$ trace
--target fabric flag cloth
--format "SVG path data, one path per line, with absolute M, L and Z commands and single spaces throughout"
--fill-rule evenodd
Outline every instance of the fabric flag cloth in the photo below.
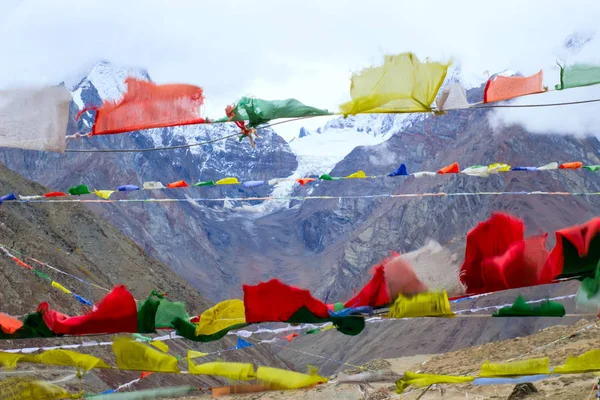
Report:
M 559 230 L 555 232 L 556 242 L 548 260 L 548 266 L 544 268 L 549 274 L 563 278 L 577 276 L 594 276 L 596 267 L 600 258 L 600 217 L 596 217 L 581 225 L 577 225 Z
M 339 108 L 343 114 L 376 113 L 423 112 L 431 111 L 431 106 L 446 76 L 449 63 L 431 62 L 421 63 L 415 55 L 407 52 L 402 54 L 385 56 L 383 66 L 367 68 L 352 75 L 350 91 L 352 101 L 342 104 Z
M 154 340 L 150 342 L 150 344 L 164 353 L 168 353 L 169 349 L 168 345 L 163 342 L 159 340 Z
M 8 194 L 0 197 L 0 204 L 1 204 L 5 201 L 10 201 L 17 200 L 17 198 L 15 194 L 11 192 L 11 193 Z
M 476 165 L 477 166 L 472 166 L 465 169 L 461 171 L 462 174 L 471 175 L 469 176 L 488 177 L 489 175 L 489 168 L 488 166 L 484 166 Z
M 145 344 L 134 341 L 128 338 L 121 337 L 116 339 L 112 344 L 112 348 L 115 355 L 117 368 L 122 369 L 150 372 L 179 373 L 178 360 L 173 356 L 164 353 Z
M 28 355 L 16 353 L 0 352 L 0 363 L 4 368 L 8 370 L 12 370 L 16 369 L 18 362 L 22 361 L 22 359 Z M 39 360 L 37 356 L 32 357 L 28 357 L 31 362 L 35 362 Z
M 161 182 L 155 181 L 150 181 L 148 182 L 144 182 L 143 185 L 143 189 L 146 190 L 164 189 L 165 187 Z
M 91 355 L 83 354 L 68 350 L 60 349 L 46 350 L 38 356 L 40 362 L 48 365 L 73 366 L 84 373 L 86 373 L 90 370 L 96 368 L 110 369 L 111 368 L 107 363 L 100 359 Z
M 554 375 L 543 374 L 538 375 L 533 375 L 517 377 L 497 378 L 478 378 L 471 383 L 475 386 L 486 385 L 497 385 L 506 384 L 515 385 L 525 383 L 530 383 L 551 378 Z
M 74 335 L 137 332 L 137 311 L 134 298 L 124 285 L 116 287 L 98 303 L 95 310 L 86 315 L 73 317 L 69 317 L 56 311 L 49 309 L 48 303 L 41 303 L 38 309 L 43 316 L 44 321 L 53 333 L 58 334 L 67 334 Z
M 406 371 L 402 379 L 398 380 L 396 383 L 396 393 L 401 394 L 408 386 L 413 385 L 419 387 L 425 387 L 433 384 L 448 383 L 464 383 L 471 382 L 476 378 L 468 376 L 459 376 L 439 375 L 415 373 L 408 371 Z
M 113 190 L 94 190 L 94 194 L 97 196 L 106 200 L 108 200 L 110 197 L 114 192 Z
M 335 180 L 339 180 L 342 178 L 336 177 L 332 177 L 328 174 L 322 174 L 319 178 L 319 179 L 324 180 L 330 181 Z
M 417 178 L 421 178 L 427 176 L 435 176 L 438 174 L 435 172 L 425 171 L 422 171 L 411 174 Z
M 575 64 L 567 67 L 560 66 L 561 70 L 560 75 L 560 83 L 555 86 L 556 90 L 563 90 L 563 89 L 594 85 L 600 83 L 600 67 L 598 66 L 583 64 Z
M 556 162 L 552 162 L 545 165 L 538 167 L 537 170 L 553 170 L 558 169 L 558 163 Z
M 205 119 L 201 115 L 201 107 L 204 101 L 203 89 L 196 86 L 181 84 L 175 84 L 157 85 L 152 82 L 135 79 L 130 77 L 126 79 L 127 90 L 119 101 L 105 101 L 102 106 L 96 109 L 95 122 L 90 135 L 113 134 L 156 128 L 205 123 Z M 80 112 L 78 116 L 89 109 L 86 108 Z
M 287 340 L 287 341 L 291 343 L 292 340 L 296 337 L 300 336 L 301 335 L 297 333 L 293 333 L 291 334 L 290 334 L 285 337 Z
M 429 317 L 452 317 L 455 315 L 451 310 L 449 300 L 446 292 L 429 292 L 427 293 L 420 293 L 408 298 L 401 295 L 398 296 L 390 308 L 388 315 L 391 318 L 406 318 Z
M 364 171 L 360 170 L 356 172 L 349 175 L 344 178 L 348 179 L 363 179 L 367 177 Z
M 237 178 L 233 177 L 228 177 L 217 181 L 215 184 L 218 185 L 235 185 L 240 183 Z
M 186 358 L 191 359 L 207 356 L 209 354 L 207 353 L 191 350 L 188 350 Z
M 241 338 L 238 338 L 236 347 L 237 349 L 241 349 L 254 346 L 253 344 Z
M 547 300 L 538 305 L 528 304 L 522 296 L 518 296 L 513 305 L 502 308 L 492 315 L 495 317 L 509 317 L 513 316 L 518 317 L 563 317 L 566 313 L 564 305 L 560 303 Z
M 7 147 L 41 151 L 64 152 L 66 148 L 66 137 L 71 97 L 70 91 L 63 86 L 56 86 L 40 89 L 30 90 L 20 89 L 0 91 L 0 147 Z
M 0 338 L 5 339 L 30 338 L 39 338 L 56 337 L 57 335 L 52 332 L 45 323 L 41 313 L 35 312 L 26 316 L 22 323 L 22 326 L 13 333 L 7 334 L 3 332 L 0 332 Z
M 47 198 L 56 197 L 61 197 L 66 196 L 68 195 L 62 192 L 48 192 L 50 193 L 45 193 L 43 196 Z
M 315 386 L 315 385 L 328 382 L 328 379 L 315 374 L 305 374 L 276 368 L 259 366 L 256 373 L 257 380 L 267 383 L 274 389 L 284 389 L 288 390 L 306 388 Z
M 384 301 L 390 302 L 401 294 L 408 296 L 427 291 L 428 287 L 420 280 L 415 272 L 414 265 L 407 261 L 405 257 L 401 256 L 396 256 L 383 261 L 385 282 L 388 290 L 387 297 L 381 292 L 383 296 L 380 300 L 375 301 L 376 305 L 370 304 L 372 307 L 381 306 Z M 413 263 L 417 260 L 411 260 Z
M 597 350 L 591 350 L 579 356 L 568 356 L 568 357 L 564 365 L 554 368 L 553 373 L 561 374 L 578 373 L 582 373 L 600 371 L 600 350 L 596 349 Z
M 522 360 L 499 364 L 495 364 L 487 362 L 482 365 L 479 375 L 481 377 L 500 377 L 525 375 L 546 374 L 550 374 L 549 365 L 549 357 L 541 358 Z
M 212 180 L 208 181 L 203 181 L 197 182 L 197 183 L 193 185 L 197 187 L 206 186 L 213 186 L 217 184 Z
M 3 333 L 8 334 L 14 333 L 22 327 L 23 323 L 19 320 L 4 313 L 0 313 L 0 329 Z
M 511 170 L 514 171 L 535 171 L 540 169 L 536 167 L 524 166 L 514 166 L 516 167 L 511 167 Z
M 505 76 L 497 75 L 489 79 L 486 85 L 484 93 L 484 103 L 496 102 L 530 94 L 540 93 L 544 91 L 543 84 L 543 73 L 541 69 L 538 73 L 529 77 L 511 76 Z
M 567 162 L 569 163 L 564 163 L 559 166 L 559 169 L 578 169 L 582 167 L 583 163 L 581 162 Z
M 121 185 L 117 187 L 118 192 L 119 191 L 131 191 L 140 190 L 139 186 L 133 185 Z
M 600 260 L 599 260 L 594 277 L 585 277 L 581 283 L 575 297 L 575 301 L 577 310 L 590 311 L 596 313 L 600 313 Z
M 438 170 L 437 174 L 441 174 L 458 173 L 460 172 L 459 166 L 457 162 L 455 162 Z
M 74 397 L 68 391 L 56 385 L 45 382 L 33 380 L 26 378 L 7 378 L 0 381 L 0 398 L 4 400 L 28 400 L 51 399 L 69 399 Z
M 460 272 L 460 280 L 466 287 L 468 294 L 476 294 L 511 288 L 534 285 L 551 282 L 555 275 L 549 262 L 549 254 L 545 247 L 546 235 L 524 239 L 524 225 L 522 220 L 504 213 L 494 213 L 487 221 L 481 222 L 467 234 L 465 256 Z
M 248 97 L 242 97 L 235 105 L 233 109 L 233 116 L 220 119 L 216 122 L 237 121 L 249 121 L 248 127 L 252 128 L 268 122 L 271 120 L 281 118 L 299 118 L 313 116 L 332 115 L 332 113 L 326 110 L 308 106 L 295 99 L 290 99 L 270 101 Z
M 460 109 L 464 109 L 469 108 L 469 104 L 467 98 L 466 89 L 459 83 L 455 82 L 443 87 L 441 91 L 436 99 L 436 106 L 438 111 L 442 111 Z
M 312 182 L 316 180 L 315 178 L 300 178 L 295 181 L 298 183 L 302 186 L 304 186 L 308 183 Z
M 72 292 L 60 284 L 54 281 L 52 281 L 51 286 L 60 290 L 64 293 L 67 294 L 72 294 Z
M 221 302 L 203 312 L 197 325 L 196 330 L 196 335 L 212 335 L 226 329 L 230 329 L 241 324 L 246 324 L 244 302 L 238 299 L 230 299 Z
M 235 380 L 252 380 L 256 378 L 253 365 L 249 363 L 223 362 L 212 362 L 196 365 L 188 358 L 189 372 L 190 374 L 199 375 L 213 375 Z
M 261 186 L 265 184 L 265 182 L 263 181 L 247 181 L 243 182 L 243 188 L 249 188 Z
M 91 193 L 87 185 L 77 185 L 79 186 L 74 186 L 68 189 L 68 193 L 71 195 L 78 195 L 89 194 Z
M 495 163 L 488 166 L 488 169 L 490 173 L 507 172 L 511 170 L 511 166 L 507 164 L 503 163 Z
M 385 268 L 385 260 L 383 264 L 375 267 L 373 272 L 373 276 L 369 282 L 361 289 L 359 293 L 349 300 L 344 303 L 344 307 L 348 308 L 352 307 L 369 306 L 374 308 L 383 306 L 391 302 L 390 295 L 390 290 L 386 281 Z
M 168 188 L 184 188 L 189 186 L 185 180 L 182 180 L 174 182 L 168 184 L 167 187 Z
M 328 318 L 329 314 L 327 306 L 322 302 L 314 298 L 308 290 L 302 289 L 285 284 L 276 279 L 275 279 L 252 286 L 243 284 L 245 314 L 247 323 L 262 322 L 286 322 L 302 307 L 306 307 L 310 313 L 319 318 Z
M 197 388 L 193 386 L 177 386 L 173 387 L 169 387 L 156 389 L 150 389 L 128 392 L 122 392 L 105 394 L 101 394 L 93 397 L 94 400 L 144 400 L 162 398 L 178 398 L 183 397 L 190 392 L 196 390 Z
M 398 169 L 393 172 L 392 172 L 387 175 L 388 177 L 403 176 L 407 176 L 409 175 L 407 171 L 406 165 L 403 162 L 398 168 Z
M 590 166 L 584 166 L 583 168 L 588 170 L 594 172 L 600 171 L 600 165 L 592 165 Z

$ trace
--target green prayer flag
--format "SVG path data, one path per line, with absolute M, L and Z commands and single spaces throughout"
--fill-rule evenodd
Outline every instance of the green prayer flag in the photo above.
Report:
M 327 318 L 321 318 L 314 315 L 306 306 L 303 306 L 297 310 L 286 322 L 291 323 L 314 323 L 333 322 L 337 329 L 344 334 L 354 336 L 362 332 L 365 326 L 365 320 L 360 316 L 351 316 L 337 317 L 331 316 Z
M 586 294 L 588 299 L 590 299 L 596 295 L 600 290 L 600 260 L 596 267 L 595 273 L 594 277 L 585 277 L 581 283 L 580 290 Z
M 151 342 L 152 340 L 152 338 L 145 336 L 142 335 L 138 333 L 133 333 L 132 336 L 134 339 L 138 339 L 144 342 Z
M 561 66 L 560 79 L 560 83 L 555 86 L 556 90 L 586 86 L 592 85 L 600 83 L 600 66 L 589 65 L 585 64 L 574 64 L 574 65 L 566 67 Z
M 63 336 L 54 334 L 48 327 L 44 321 L 41 313 L 35 312 L 26 316 L 23 322 L 23 326 L 15 332 L 11 334 L 5 334 L 0 329 L 0 339 L 16 339 L 39 338 L 45 338 Z
M 52 279 L 47 275 L 37 270 L 33 270 L 34 273 L 38 276 L 44 279 L 46 279 L 50 281 L 52 281 Z
M 150 295 L 145 301 L 141 303 L 138 309 L 138 333 L 155 333 L 156 331 L 155 321 L 158 308 L 160 304 L 160 300 L 154 296 Z
M 171 329 L 175 327 L 171 324 L 176 318 L 180 318 L 185 320 L 189 320 L 189 315 L 186 310 L 184 302 L 172 302 L 168 300 L 162 299 L 157 309 L 154 324 L 157 329 Z
M 310 329 L 312 330 L 308 330 L 304 333 L 307 334 L 315 334 L 320 332 L 320 330 L 318 329 Z
M 295 118 L 311 116 L 332 115 L 332 113 L 326 110 L 308 106 L 295 99 L 276 100 L 272 101 L 265 100 L 248 97 L 242 97 L 237 103 L 233 111 L 234 115 L 231 119 L 227 117 L 221 119 L 216 122 L 235 121 L 249 121 L 248 127 L 255 127 L 268 122 L 273 119 L 284 118 Z
M 585 166 L 582 168 L 589 170 L 593 172 L 596 172 L 600 170 L 600 165 L 593 165 L 589 166 Z
M 239 329 L 248 326 L 248 324 L 244 323 L 234 325 L 227 327 L 227 328 L 210 335 L 196 335 L 196 325 L 192 323 L 187 319 L 176 318 L 172 323 L 176 331 L 176 334 L 190 340 L 198 342 L 209 342 L 218 340 L 225 336 L 229 331 L 235 329 Z
M 68 193 L 72 195 L 78 195 L 89 194 L 91 193 L 87 185 L 77 185 L 79 186 L 74 186 L 68 189 Z
M 534 304 L 527 304 L 525 300 L 522 296 L 518 296 L 512 306 L 504 307 L 500 309 L 497 313 L 493 314 L 493 317 L 509 317 L 513 316 L 524 317 L 563 317 L 566 313 L 564 306 L 560 303 L 547 300 L 538 305 Z
M 339 180 L 342 178 L 332 177 L 328 174 L 324 174 L 320 176 L 319 179 L 324 180 L 332 181 L 333 180 Z
M 199 182 L 193 185 L 196 186 L 214 186 L 215 184 L 216 183 L 212 180 L 209 181 Z

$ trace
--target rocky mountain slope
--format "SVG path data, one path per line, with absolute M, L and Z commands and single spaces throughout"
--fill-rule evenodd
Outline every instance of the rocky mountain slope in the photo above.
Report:
M 0 207 L 0 243 L 12 249 L 13 254 L 22 253 L 104 288 L 109 289 L 118 284 L 125 284 L 137 300 L 142 300 L 154 289 L 168 294 L 173 301 L 184 301 L 189 313 L 199 313 L 210 307 L 210 303 L 199 292 L 183 279 L 176 275 L 165 265 L 146 255 L 141 247 L 121 233 L 104 219 L 95 215 L 81 205 L 66 205 L 58 208 L 53 205 L 5 203 Z M 2 253 L 0 257 L 0 311 L 13 315 L 23 315 L 34 311 L 40 302 L 48 301 L 53 308 L 70 315 L 82 315 L 84 311 L 76 298 L 50 286 L 49 282 L 39 277 L 31 271 L 19 265 Z M 85 375 L 83 388 L 91 393 L 111 389 L 139 377 L 139 373 L 129 372 L 101 371 Z M 32 266 L 74 292 L 94 302 L 99 301 L 107 292 L 45 267 L 26 259 Z M 42 192 L 49 189 L 39 184 L 28 181 L 0 164 L 0 191 L 4 193 L 22 191 Z M 254 347 L 225 353 L 220 358 L 238 361 L 248 361 L 283 366 L 287 365 L 265 348 Z M 34 340 L 0 340 L 0 350 L 81 343 L 91 338 L 53 338 Z M 167 342 L 172 353 L 184 357 L 188 348 L 209 352 L 228 348 L 236 344 L 230 337 L 217 342 L 199 345 L 186 340 L 171 340 Z M 187 378 L 157 374 L 140 382 L 135 388 L 154 387 L 190 382 L 196 385 L 215 385 L 218 380 L 201 378 Z M 83 352 L 94 354 L 106 360 L 112 360 L 111 346 L 84 347 Z M 111 341 L 110 336 L 92 338 L 101 341 Z M 49 379 L 49 375 L 41 373 L 40 378 Z M 76 381 L 68 383 L 76 390 Z

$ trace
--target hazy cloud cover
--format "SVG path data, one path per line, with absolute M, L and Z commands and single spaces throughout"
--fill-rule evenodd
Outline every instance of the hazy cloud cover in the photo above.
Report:
M 510 68 L 527 75 L 556 65 L 557 57 L 577 57 L 589 62 L 597 61 L 600 48 L 597 37 L 578 54 L 565 53 L 562 49 L 565 38 L 574 32 L 594 30 L 600 15 L 600 3 L 595 0 L 562 2 L 508 0 L 494 3 L 468 0 L 448 2 L 442 0 L 425 2 L 404 1 L 308 0 L 292 3 L 273 0 L 240 1 L 192 0 L 132 0 L 85 2 L 78 0 L 1 0 L 0 8 L 0 88 L 70 82 L 82 76 L 97 60 L 104 59 L 120 65 L 145 67 L 157 83 L 188 83 L 204 86 L 208 98 L 207 115 L 220 115 L 225 105 L 245 94 L 270 99 L 294 97 L 308 104 L 333 110 L 349 96 L 349 78 L 352 72 L 381 62 L 383 54 L 413 51 L 421 58 L 453 59 L 461 63 L 464 76 L 470 81 L 485 81 L 484 70 L 492 73 Z M 594 105 L 556 109 L 504 111 L 496 117 L 511 123 L 525 122 L 538 131 L 573 129 L 578 133 L 593 132 L 600 122 Z M 541 102 L 600 95 L 596 88 L 587 88 L 539 96 Z M 557 68 L 544 72 L 557 76 Z M 309 127 L 323 121 L 305 123 Z

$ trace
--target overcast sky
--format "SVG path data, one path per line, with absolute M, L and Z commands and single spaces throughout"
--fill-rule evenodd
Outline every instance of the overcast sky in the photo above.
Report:
M 0 88 L 37 84 L 54 84 L 84 74 L 99 58 L 123 65 L 145 67 L 157 83 L 189 83 L 204 87 L 208 98 L 207 115 L 220 115 L 225 105 L 246 94 L 271 100 L 294 97 L 310 105 L 337 110 L 337 105 L 348 99 L 350 74 L 367 66 L 381 63 L 383 55 L 411 51 L 422 59 L 446 60 L 451 57 L 460 63 L 467 80 L 485 79 L 484 71 L 496 72 L 511 68 L 529 75 L 544 67 L 547 82 L 553 83 L 559 78 L 555 63 L 557 56 L 568 56 L 561 48 L 566 37 L 575 32 L 593 32 L 600 19 L 600 1 L 505 0 L 501 2 L 477 1 L 403 1 L 305 0 L 293 3 L 279 0 L 176 0 L 106 0 L 96 1 L 66 0 L 0 0 Z M 600 127 L 600 114 L 595 106 L 525 114 L 507 113 L 502 119 L 513 122 L 555 119 L 536 128 L 541 131 L 553 126 L 557 132 L 568 128 L 572 124 L 555 125 L 568 117 L 578 121 L 577 133 Z M 567 57 L 600 63 L 600 37 L 596 38 L 578 54 Z M 598 89 L 588 89 L 570 96 L 600 96 Z M 311 128 L 323 121 L 306 122 Z

